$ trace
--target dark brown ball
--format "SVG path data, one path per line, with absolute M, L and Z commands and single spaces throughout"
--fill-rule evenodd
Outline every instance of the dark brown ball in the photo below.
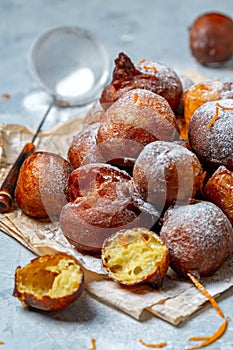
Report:
M 191 273 L 197 277 L 212 275 L 231 255 L 233 251 L 233 230 L 230 222 L 226 216 L 217 206 L 212 203 L 203 201 L 192 204 L 176 207 L 168 210 L 164 217 L 164 222 L 160 234 L 161 239 L 168 246 L 170 257 L 170 265 L 180 276 L 187 277 L 187 273 Z
M 25 160 L 20 170 L 15 193 L 15 197 L 18 205 L 23 212 L 27 215 L 38 218 L 58 217 L 60 214 L 61 208 L 67 203 L 66 192 L 67 179 L 72 170 L 72 168 L 68 162 L 60 156 L 56 154 L 48 152 L 36 152 Z
M 202 64 L 222 63 L 230 59 L 233 54 L 233 22 L 231 18 L 221 13 L 214 12 L 212 13 L 207 13 L 200 16 L 195 20 L 190 29 L 189 38 L 189 42 L 191 51 L 193 56 Z

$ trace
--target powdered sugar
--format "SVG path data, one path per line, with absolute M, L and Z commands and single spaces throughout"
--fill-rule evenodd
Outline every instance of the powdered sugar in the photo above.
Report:
M 216 166 L 224 165 L 230 169 L 233 168 L 233 99 L 225 99 L 206 103 L 197 109 L 193 115 L 189 125 L 189 139 L 192 149 L 205 164 Z M 209 124 L 216 114 L 218 105 L 223 106 L 218 108 L 218 117 L 212 125 L 208 127 Z M 232 110 L 224 110 L 222 107 L 232 108 Z
M 216 206 L 213 203 L 202 201 L 190 205 L 180 206 L 173 209 L 169 209 L 165 215 L 164 223 L 161 232 L 161 237 L 168 247 L 170 252 L 173 267 L 180 273 L 185 275 L 189 271 L 197 271 L 202 275 L 210 274 L 216 270 L 233 252 L 233 230 L 229 221 L 223 212 Z
M 160 207 L 170 203 L 175 200 L 186 201 L 190 199 L 196 192 L 200 185 L 200 177 L 202 173 L 202 168 L 197 158 L 194 154 L 184 147 L 175 143 L 162 141 L 156 141 L 147 145 L 136 160 L 133 172 L 133 177 L 138 187 L 139 191 L 143 195 L 144 199 Z

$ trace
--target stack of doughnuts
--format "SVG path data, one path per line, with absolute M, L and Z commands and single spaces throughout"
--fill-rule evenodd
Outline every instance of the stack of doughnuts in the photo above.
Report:
M 213 251 L 222 250 L 221 256 L 216 263 L 216 268 L 220 267 L 233 251 L 232 209 L 233 133 L 233 105 L 232 84 L 204 82 L 198 86 L 189 81 L 185 86 L 185 79 L 178 76 L 173 69 L 157 62 L 143 59 L 135 65 L 126 54 L 120 53 L 116 60 L 111 83 L 105 87 L 100 98 L 91 108 L 84 120 L 84 128 L 71 141 L 67 151 L 67 159 L 63 159 L 63 168 L 54 173 L 53 180 L 59 183 L 56 188 L 67 200 L 60 200 L 60 207 L 56 209 L 54 214 L 58 215 L 63 233 L 72 244 L 82 253 L 100 256 L 107 239 L 113 241 L 119 230 L 129 230 L 142 227 L 160 235 L 170 254 L 170 266 L 179 274 L 185 277 L 190 272 L 198 277 L 214 273 Z M 39 217 L 26 209 L 27 198 L 23 198 L 22 183 L 26 168 L 30 176 L 34 171 L 28 161 L 23 165 L 16 190 L 16 199 L 20 208 L 28 215 Z M 209 230 L 203 231 L 200 227 L 214 227 L 213 237 L 209 238 Z M 185 261 L 182 260 L 182 250 L 189 250 L 192 243 L 192 255 L 185 254 Z M 187 139 L 180 128 L 179 120 L 186 129 Z M 200 98 L 198 102 L 192 98 L 196 93 Z M 40 190 L 46 187 L 45 181 L 40 184 Z M 207 246 L 201 249 L 202 241 L 206 241 Z M 179 248 L 174 248 L 174 241 L 179 242 Z M 33 189 L 27 189 L 27 195 Z M 206 93 L 199 94 L 200 89 Z M 189 239 L 194 234 L 196 238 Z M 177 217 L 174 222 L 173 215 Z

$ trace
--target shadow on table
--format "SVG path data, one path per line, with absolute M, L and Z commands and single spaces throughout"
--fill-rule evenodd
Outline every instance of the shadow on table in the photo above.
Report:
M 82 323 L 87 322 L 94 319 L 97 313 L 96 309 L 90 304 L 92 304 L 90 298 L 87 298 L 86 293 L 82 293 L 84 294 L 77 300 L 73 303 L 66 307 L 62 309 L 54 311 L 44 311 L 31 308 L 30 311 L 41 314 L 45 317 L 47 317 L 56 321 L 69 322 L 73 322 Z

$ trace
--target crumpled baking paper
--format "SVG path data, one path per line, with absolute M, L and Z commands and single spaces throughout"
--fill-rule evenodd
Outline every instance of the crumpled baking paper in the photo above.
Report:
M 143 285 L 132 287 L 124 287 L 109 279 L 101 263 L 100 259 L 78 253 L 74 248 L 67 240 L 63 234 L 59 226 L 59 222 L 50 222 L 40 221 L 30 218 L 25 215 L 15 206 L 14 210 L 5 214 L 0 214 L 0 229 L 7 234 L 38 255 L 51 254 L 58 251 L 66 252 L 75 256 L 79 261 L 83 267 L 85 272 L 85 285 L 90 294 L 99 300 L 130 315 L 136 319 L 141 320 L 146 311 L 174 325 L 178 325 L 182 321 L 186 320 L 198 310 L 209 304 L 204 295 L 198 291 L 196 287 L 190 282 L 179 279 L 175 273 L 170 269 L 160 290 L 153 289 L 149 286 Z M 11 166 L 26 143 L 31 141 L 32 135 L 32 131 L 20 125 L 0 124 L 0 183 L 2 183 Z M 47 132 L 40 132 L 38 139 L 37 150 L 43 150 L 57 153 L 65 157 L 73 138 L 82 128 L 82 120 L 79 118 L 75 118 L 67 122 L 59 125 Z M 233 256 L 213 276 L 203 279 L 202 282 L 208 290 L 214 297 L 218 296 L 233 286 Z

